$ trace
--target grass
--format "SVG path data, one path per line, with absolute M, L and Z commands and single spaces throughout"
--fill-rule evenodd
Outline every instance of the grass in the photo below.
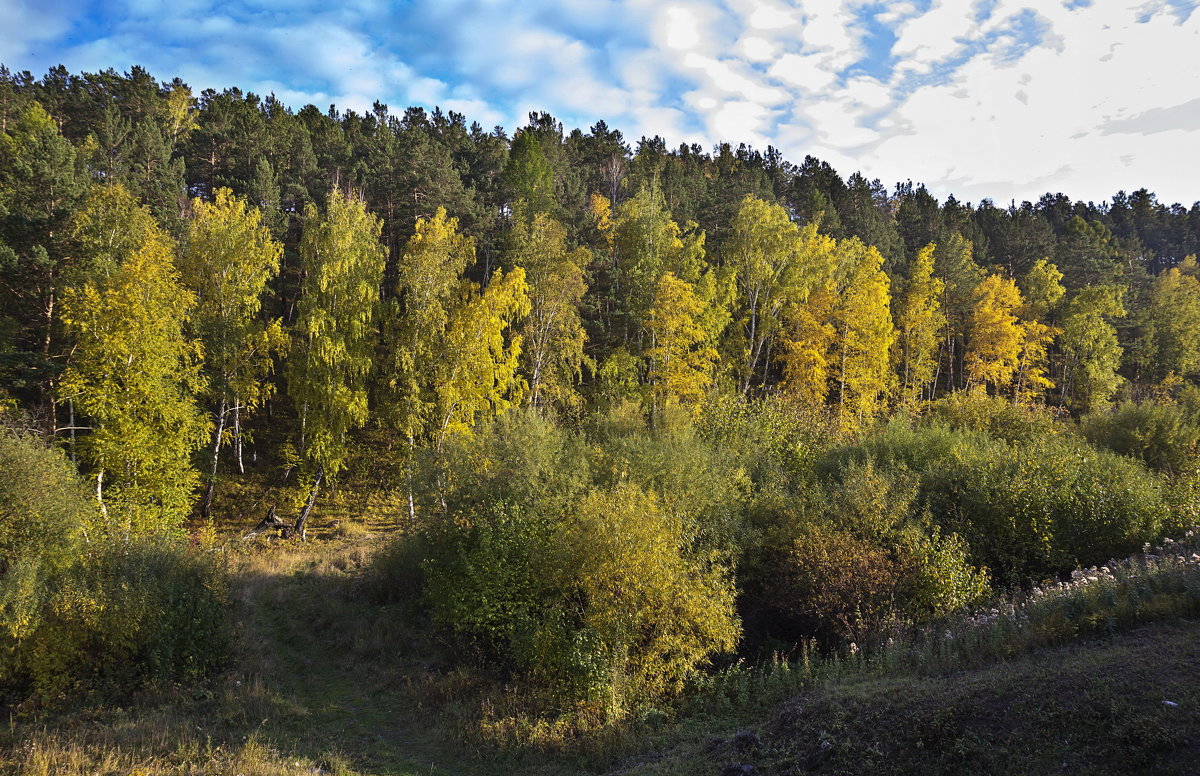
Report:
M 1191 772 L 1200 747 L 1200 625 L 1188 618 L 1200 612 L 1200 559 L 1190 537 L 1134 560 L 1095 570 L 931 630 L 896 634 L 892 645 L 829 658 L 808 647 L 792 658 L 753 668 L 737 665 L 715 674 L 676 706 L 644 709 L 636 720 L 579 736 L 568 721 L 522 717 L 509 688 L 454 666 L 446 645 L 409 609 L 371 604 L 365 570 L 385 539 L 405 530 L 407 507 L 397 494 L 346 490 L 326 500 L 312 519 L 309 543 L 239 539 L 260 515 L 239 513 L 215 527 L 215 550 L 231 555 L 237 637 L 229 669 L 205 684 L 152 689 L 120 702 L 94 696 L 65 708 L 11 708 L 0 736 L 0 773 L 41 776 L 211 774 L 252 776 L 558 773 L 665 774 L 719 773 L 728 765 L 753 765 L 757 774 L 834 773 L 1070 773 Z M 260 496 L 245 489 L 221 496 L 251 504 Z

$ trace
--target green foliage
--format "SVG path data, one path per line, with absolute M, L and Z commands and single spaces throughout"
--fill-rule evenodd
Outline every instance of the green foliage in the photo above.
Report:
M 748 392 L 752 382 L 767 366 L 769 346 L 782 327 L 784 311 L 791 305 L 803 303 L 811 291 L 833 273 L 835 240 L 818 232 L 818 222 L 813 222 L 801 229 L 792 222 L 784 208 L 749 195 L 742 202 L 731 226 L 731 235 L 724 252 L 725 262 L 734 268 L 738 290 L 735 336 L 736 343 L 735 368 L 743 394 Z
M 226 582 L 223 569 L 212 558 L 173 539 L 146 537 L 129 540 L 115 539 L 93 543 L 78 562 L 51 581 L 54 591 L 40 627 L 21 643 L 22 663 L 34 692 L 50 697 L 81 687 L 130 688 L 142 683 L 194 678 L 219 666 L 228 643 Z
M 1162 483 L 1139 463 L 1065 437 L 1040 437 L 1025 443 L 961 449 L 954 458 L 943 462 L 941 470 L 928 472 L 923 486 L 931 510 L 940 524 L 965 536 L 976 562 L 988 567 L 999 581 L 1008 584 L 1037 580 L 1083 565 L 1092 565 L 1128 555 L 1160 533 L 1168 507 Z
M 52 594 L 51 581 L 77 559 L 87 526 L 95 522 L 95 506 L 72 467 L 61 452 L 48 448 L 35 438 L 6 431 L 0 432 L 0 508 L 0 682 L 9 683 L 18 671 L 19 651 L 24 643 L 41 625 L 47 601 Z
M 1124 455 L 1140 459 L 1149 467 L 1172 474 L 1182 473 L 1195 463 L 1200 443 L 1200 418 L 1180 404 L 1138 403 L 1123 403 L 1113 410 L 1092 413 L 1080 419 L 1080 427 L 1084 437 L 1094 444 Z
M 213 560 L 173 539 L 111 537 L 87 528 L 95 522 L 96 505 L 65 458 L 36 439 L 0 432 L 0 533 L 0 689 L 52 697 L 79 688 L 128 687 L 139 682 L 185 678 L 206 671 L 220 662 L 226 642 L 226 606 L 224 573 Z
M 80 284 L 64 293 L 62 320 L 77 342 L 58 389 L 58 399 L 72 401 L 77 409 L 92 419 L 94 429 L 80 442 L 80 454 L 96 473 L 98 493 L 102 483 L 107 489 L 108 515 L 116 529 L 127 531 L 155 531 L 177 527 L 188 513 L 199 476 L 191 466 L 190 455 L 205 442 L 210 427 L 196 405 L 195 395 L 203 386 L 200 349 L 184 335 L 184 323 L 196 300 L 181 284 L 174 266 L 171 241 L 154 223 L 148 211 L 119 186 L 95 189 L 77 226 L 81 235 L 93 233 L 92 227 L 101 221 L 112 224 L 113 231 L 136 233 L 138 240 L 113 246 L 111 255 L 100 243 L 95 245 L 95 271 Z
M 218 412 L 235 401 L 252 410 L 268 397 L 273 386 L 267 379 L 273 366 L 270 354 L 282 346 L 283 337 L 278 319 L 265 323 L 260 318 L 264 289 L 278 272 L 283 248 L 263 225 L 261 212 L 226 189 L 218 189 L 211 204 L 198 199 L 193 202 L 193 214 L 179 260 L 182 281 L 197 296 L 197 307 L 190 324 L 204 346 L 211 393 L 217 398 Z
M 1083 410 L 1095 410 L 1107 405 L 1123 380 L 1117 372 L 1123 352 L 1111 319 L 1124 317 L 1127 313 L 1123 304 L 1124 286 L 1097 286 L 1082 288 L 1066 305 L 1062 326 L 1061 345 L 1065 356 L 1063 386 L 1072 398 L 1074 407 Z
M 529 385 L 527 397 L 530 404 L 537 407 L 552 406 L 572 410 L 578 409 L 581 399 L 577 389 L 585 367 L 594 368 L 594 363 L 584 352 L 587 338 L 578 308 L 587 289 L 584 271 L 591 257 L 587 249 L 568 250 L 565 228 L 541 212 L 529 219 L 519 218 L 510 235 L 512 244 L 507 257 L 509 264 L 525 269 L 528 283 L 531 310 L 522 328 L 524 343 L 523 364 Z
M 732 650 L 739 634 L 727 566 L 712 552 L 695 547 L 697 519 L 678 498 L 661 497 L 619 476 L 613 485 L 595 483 L 581 442 L 534 414 L 499 419 L 470 437 L 457 437 L 447 445 L 439 477 L 445 482 L 445 513 L 433 506 L 422 532 L 424 603 L 434 621 L 465 637 L 494 664 L 535 687 L 547 707 L 587 707 L 611 717 L 624 717 L 637 703 L 674 695 L 714 653 Z
M 952 429 L 982 432 L 991 437 L 1007 441 L 1026 440 L 1039 436 L 1059 433 L 1054 414 L 1046 409 L 1034 406 L 1016 405 L 999 397 L 959 392 L 930 403 L 926 409 L 926 416 L 930 425 L 944 424 Z
M 309 462 L 327 478 L 335 478 L 346 462 L 348 432 L 368 421 L 366 380 L 373 367 L 377 309 L 386 252 L 379 243 L 381 221 L 366 211 L 364 203 L 350 200 L 336 188 L 330 195 L 326 213 L 322 218 L 313 205 L 306 209 L 301 255 L 305 276 L 297 309 L 293 353 L 288 365 L 288 390 L 302 417 L 301 450 Z
M 935 245 L 931 244 L 921 250 L 913 261 L 908 280 L 895 312 L 897 335 L 897 347 L 900 365 L 900 399 L 902 403 L 913 403 L 921 397 L 932 382 L 936 368 L 937 345 L 947 320 L 941 308 L 941 300 L 945 292 L 945 282 L 933 276 Z
M 919 478 L 916 505 L 929 511 L 930 519 L 942 532 L 955 532 L 967 542 L 971 564 L 987 568 L 995 580 L 1006 586 L 1036 580 L 1127 555 L 1159 535 L 1172 508 L 1171 495 L 1164 482 L 1138 462 L 1092 446 L 1070 435 L 1014 436 L 1014 442 L 966 429 L 957 431 L 938 424 L 916 427 L 894 422 L 878 435 L 864 440 L 860 445 L 833 450 L 821 467 L 832 472 L 850 463 L 870 461 L 885 471 L 911 472 Z
M 904 467 L 878 468 L 868 459 L 865 463 L 847 465 L 826 487 L 822 499 L 799 525 L 796 534 L 780 544 L 766 548 L 765 580 L 760 581 L 764 605 L 786 612 L 805 633 L 863 643 L 877 637 L 888 624 L 923 622 L 958 611 L 978 601 L 988 591 L 988 574 L 972 565 L 965 541 L 955 533 L 945 533 L 917 506 L 918 482 Z

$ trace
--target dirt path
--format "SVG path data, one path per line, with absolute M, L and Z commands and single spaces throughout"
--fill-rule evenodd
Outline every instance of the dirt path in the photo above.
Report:
M 465 762 L 465 754 L 431 715 L 422 715 L 422 675 L 430 672 L 429 659 L 398 613 L 365 601 L 362 586 L 363 563 L 370 551 L 361 544 L 342 547 L 304 548 L 250 558 L 235 578 L 240 632 L 236 647 L 249 707 L 260 709 L 265 721 L 259 723 L 258 732 L 272 749 L 304 758 L 327 770 L 348 769 L 355 774 L 401 775 L 479 773 L 480 762 Z

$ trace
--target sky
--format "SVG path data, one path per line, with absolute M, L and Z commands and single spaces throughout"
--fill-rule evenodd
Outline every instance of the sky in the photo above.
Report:
M 405 0 L 258 0 L 242 3 L 196 0 L 107 2 L 79 0 L 0 0 L 0 64 L 39 75 L 58 63 L 77 73 L 141 65 L 163 81 L 179 76 L 196 91 L 232 87 L 275 96 L 289 106 L 368 110 L 377 99 L 398 112 L 411 104 L 457 111 L 485 126 L 520 127 L 530 111 L 549 111 L 568 128 L 588 128 L 601 119 L 632 142 L 659 134 L 674 148 L 681 143 L 773 145 L 796 163 L 811 153 L 846 176 L 857 169 L 890 187 L 900 181 L 924 182 L 937 196 L 1009 204 L 1053 192 L 1100 203 L 1119 191 L 1148 187 L 1166 203 L 1200 201 L 1200 0 L 910 0 L 899 2 L 856 0 Z

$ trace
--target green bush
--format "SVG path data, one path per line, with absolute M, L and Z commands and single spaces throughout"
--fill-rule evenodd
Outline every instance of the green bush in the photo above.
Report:
M 886 624 L 917 623 L 940 617 L 976 602 L 988 589 L 986 573 L 970 565 L 966 543 L 956 534 L 944 534 L 917 506 L 917 479 L 902 468 L 883 471 L 870 462 L 848 465 L 827 483 L 819 514 L 800 523 L 795 536 L 780 536 L 768 544 L 762 578 L 750 588 L 762 591 L 763 604 L 788 616 L 793 635 L 819 636 L 826 642 L 852 640 L 860 643 L 881 633 Z
M 41 626 L 47 603 L 52 594 L 52 581 L 77 560 L 82 548 L 84 528 L 94 520 L 93 503 L 69 462 L 59 451 L 48 448 L 35 437 L 0 431 L 0 602 L 0 683 L 11 684 L 22 675 L 22 644 Z
M 993 438 L 1009 441 L 1027 440 L 1058 433 L 1059 429 L 1054 413 L 1045 407 L 1015 404 L 1002 398 L 964 391 L 959 391 L 928 404 L 924 413 L 928 424 L 945 426 L 953 430 L 981 432 Z
M 225 608 L 224 575 L 214 561 L 184 546 L 179 539 L 129 541 L 106 535 L 98 525 L 94 502 L 63 455 L 31 437 L 0 433 L 0 559 L 0 689 L 52 696 L 81 687 L 127 687 L 134 683 L 185 676 L 206 670 L 220 658 L 224 646 Z
M 50 696 L 79 687 L 126 688 L 142 683 L 196 677 L 219 665 L 227 646 L 227 600 L 224 571 L 211 557 L 174 539 L 139 538 L 131 540 L 111 539 L 94 542 L 82 558 L 53 581 L 54 591 L 42 623 L 22 645 L 24 661 L 35 692 Z
M 431 478 L 442 483 L 441 504 L 430 504 L 419 531 L 423 604 L 433 621 L 457 633 L 457 644 L 471 646 L 480 662 L 525 683 L 545 708 L 588 709 L 609 717 L 621 717 L 640 703 L 676 694 L 712 655 L 734 648 L 739 634 L 733 587 L 724 554 L 706 545 L 696 527 L 706 519 L 688 510 L 708 508 L 707 496 L 694 501 L 659 494 L 640 483 L 671 490 L 685 487 L 648 461 L 662 461 L 656 454 L 626 450 L 611 455 L 592 450 L 596 463 L 583 456 L 584 440 L 530 415 L 517 415 L 452 442 Z M 503 456 L 513 440 L 519 440 L 524 472 L 512 472 Z M 398 551 L 384 556 L 387 564 L 414 563 L 416 553 Z M 392 568 L 381 577 L 401 580 L 404 574 Z
M 1044 434 L 1006 440 L 974 430 L 895 422 L 859 445 L 833 449 L 817 467 L 835 480 L 840 470 L 869 461 L 891 477 L 898 472 L 918 478 L 917 508 L 927 509 L 934 524 L 967 540 L 971 564 L 988 568 L 994 579 L 1005 585 L 1025 583 L 1124 556 L 1159 536 L 1171 514 L 1184 514 L 1188 493 L 1169 485 L 1139 462 L 1092 446 L 1072 435 Z
M 1080 420 L 1082 434 L 1091 442 L 1125 456 L 1137 458 L 1153 468 L 1172 474 L 1183 473 L 1195 460 L 1200 442 L 1200 424 L 1195 416 L 1181 405 L 1148 402 L 1140 403 L 1123 403 L 1112 411 L 1091 413 Z
M 1038 580 L 1127 555 L 1159 536 L 1169 505 L 1162 481 L 1140 463 L 1069 438 L 1043 437 L 1001 448 L 967 450 L 966 454 L 941 461 L 939 468 L 923 472 L 922 495 L 939 524 L 966 537 L 975 562 L 989 567 L 996 578 L 1008 585 Z

